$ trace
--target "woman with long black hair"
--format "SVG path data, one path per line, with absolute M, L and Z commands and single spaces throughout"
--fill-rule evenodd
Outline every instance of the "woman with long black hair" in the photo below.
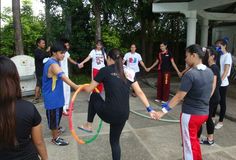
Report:
M 129 116 L 129 98 L 130 86 L 132 87 L 137 95 L 141 100 L 144 105 L 152 118 L 154 118 L 154 112 L 149 103 L 145 95 L 141 89 L 138 83 L 134 77 L 135 73 L 131 70 L 124 72 L 123 64 L 120 49 L 113 49 L 108 53 L 107 62 L 108 66 L 101 69 L 98 74 L 90 84 L 90 85 L 83 89 L 87 92 L 91 92 L 101 81 L 104 85 L 105 93 L 105 102 L 102 98 L 100 94 L 96 93 L 92 93 L 89 103 L 87 122 L 79 127 L 81 129 L 88 132 L 92 132 L 92 124 L 95 114 L 96 114 L 104 121 L 110 124 L 110 142 L 112 153 L 113 160 L 120 160 L 121 154 L 120 144 L 119 142 L 121 133 Z
M 41 158 L 41 160 L 47 160 L 48 158 L 46 149 L 42 134 L 41 117 L 39 113 L 33 104 L 22 99 L 20 85 L 20 79 L 15 64 L 8 58 L 4 56 L 0 56 L 0 119 L 0 160 L 17 160 L 21 159 L 28 160 L 39 160 L 38 154 Z

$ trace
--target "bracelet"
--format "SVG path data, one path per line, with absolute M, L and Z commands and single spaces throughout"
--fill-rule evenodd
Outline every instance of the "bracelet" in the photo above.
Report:
M 149 107 L 146 107 L 146 110 L 149 112 L 153 111 L 153 108 L 151 106 L 147 106 Z
M 162 106 L 162 110 L 165 114 L 166 113 L 171 110 L 171 109 L 168 103 L 170 103 L 168 102 L 166 103 L 165 103 L 160 106 Z

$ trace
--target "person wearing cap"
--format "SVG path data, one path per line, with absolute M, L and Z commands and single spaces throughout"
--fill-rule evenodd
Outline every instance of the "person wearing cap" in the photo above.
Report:
M 48 123 L 48 126 L 51 131 L 52 138 L 51 142 L 59 146 L 64 146 L 70 144 L 63 139 L 59 137 L 59 133 L 58 132 L 61 118 L 63 110 L 63 107 L 65 103 L 63 88 L 63 81 L 65 82 L 74 89 L 76 90 L 79 86 L 74 83 L 65 75 L 60 66 L 60 61 L 64 59 L 66 49 L 63 43 L 59 42 L 55 42 L 51 48 L 52 56 L 45 64 L 44 66 L 42 82 L 42 90 L 44 101 L 44 105 L 46 110 L 46 114 Z
M 205 54 L 200 46 L 196 44 L 186 47 L 186 56 L 185 60 L 187 64 L 191 67 L 182 77 L 180 86 L 179 90 L 173 98 L 168 102 L 162 105 L 162 111 L 156 112 L 156 118 L 159 119 L 166 114 L 182 100 L 183 100 L 182 108 L 182 112 L 180 116 L 181 135 L 182 139 L 183 149 L 183 159 L 187 160 L 191 159 L 202 160 L 201 151 L 199 142 L 197 134 L 202 124 L 207 121 L 209 112 L 209 101 L 211 96 L 213 85 L 213 74 L 211 70 L 206 66 L 202 64 L 202 60 Z

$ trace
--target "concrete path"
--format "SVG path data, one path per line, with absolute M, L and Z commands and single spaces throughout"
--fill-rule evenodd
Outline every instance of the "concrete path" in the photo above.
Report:
M 178 160 L 182 159 L 182 150 L 180 136 L 180 130 L 179 123 L 172 123 L 152 120 L 138 116 L 134 114 L 130 113 L 130 116 L 123 131 L 121 138 L 122 160 Z M 50 160 L 111 160 L 111 153 L 109 141 L 109 124 L 104 123 L 100 134 L 96 140 L 90 144 L 82 145 L 77 144 L 70 134 L 68 127 L 68 121 L 66 117 L 62 117 L 61 125 L 66 127 L 66 132 L 61 136 L 71 143 L 67 146 L 61 147 L 50 144 L 50 132 L 47 127 L 45 112 L 42 102 L 36 105 L 42 117 L 43 128 L 44 136 Z M 215 138 L 216 144 L 213 146 L 209 146 L 201 145 L 204 160 L 236 160 L 236 126 L 234 121 L 225 119 L 223 128 L 215 131 Z M 87 110 L 88 102 L 87 103 L 88 94 L 84 93 L 80 93 L 76 100 L 73 116 L 74 128 L 86 121 Z M 151 105 L 158 109 L 158 104 L 154 102 L 156 91 L 153 87 L 155 83 L 155 78 L 149 78 L 144 81 L 151 83 L 151 87 L 142 82 L 139 82 L 150 101 Z M 232 120 L 236 119 L 236 98 L 227 98 L 228 105 L 227 114 Z M 146 111 L 138 98 L 130 98 L 131 109 L 143 114 L 147 115 Z M 163 118 L 170 119 L 178 119 L 181 107 L 180 105 Z M 84 139 L 91 137 L 91 135 L 83 132 L 76 129 L 77 134 Z M 172 90 L 177 88 L 179 83 L 173 81 L 171 86 Z M 94 123 L 94 129 L 98 126 L 98 120 L 97 116 Z M 32 100 L 31 96 L 25 99 Z M 204 127 L 203 136 L 206 135 Z

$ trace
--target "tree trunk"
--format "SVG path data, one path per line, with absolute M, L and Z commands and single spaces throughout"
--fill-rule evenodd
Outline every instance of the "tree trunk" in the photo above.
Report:
M 22 29 L 20 15 L 20 0 L 12 0 L 12 4 L 13 20 L 14 35 L 15 39 L 15 54 L 18 55 L 23 55 L 24 53 L 23 43 L 22 38 Z
M 141 19 L 141 39 L 142 49 L 141 47 L 142 54 L 142 58 L 144 63 L 145 63 L 147 58 L 146 55 L 146 30 L 145 19 Z
M 50 12 L 51 0 L 45 0 L 45 13 L 46 27 L 46 39 L 47 45 L 50 45 L 52 40 L 51 31 L 51 25 L 50 21 L 51 17 Z
M 66 7 L 64 8 L 65 22 L 66 22 L 65 29 L 65 37 L 68 39 L 70 39 L 72 31 L 72 20 L 71 13 L 69 9 L 70 4 L 70 0 L 67 0 L 66 3 Z
M 95 41 L 100 40 L 101 40 L 101 9 L 100 2 L 96 2 L 96 4 L 95 2 L 93 7 L 94 9 L 95 21 L 96 25 L 95 28 L 96 26 Z

